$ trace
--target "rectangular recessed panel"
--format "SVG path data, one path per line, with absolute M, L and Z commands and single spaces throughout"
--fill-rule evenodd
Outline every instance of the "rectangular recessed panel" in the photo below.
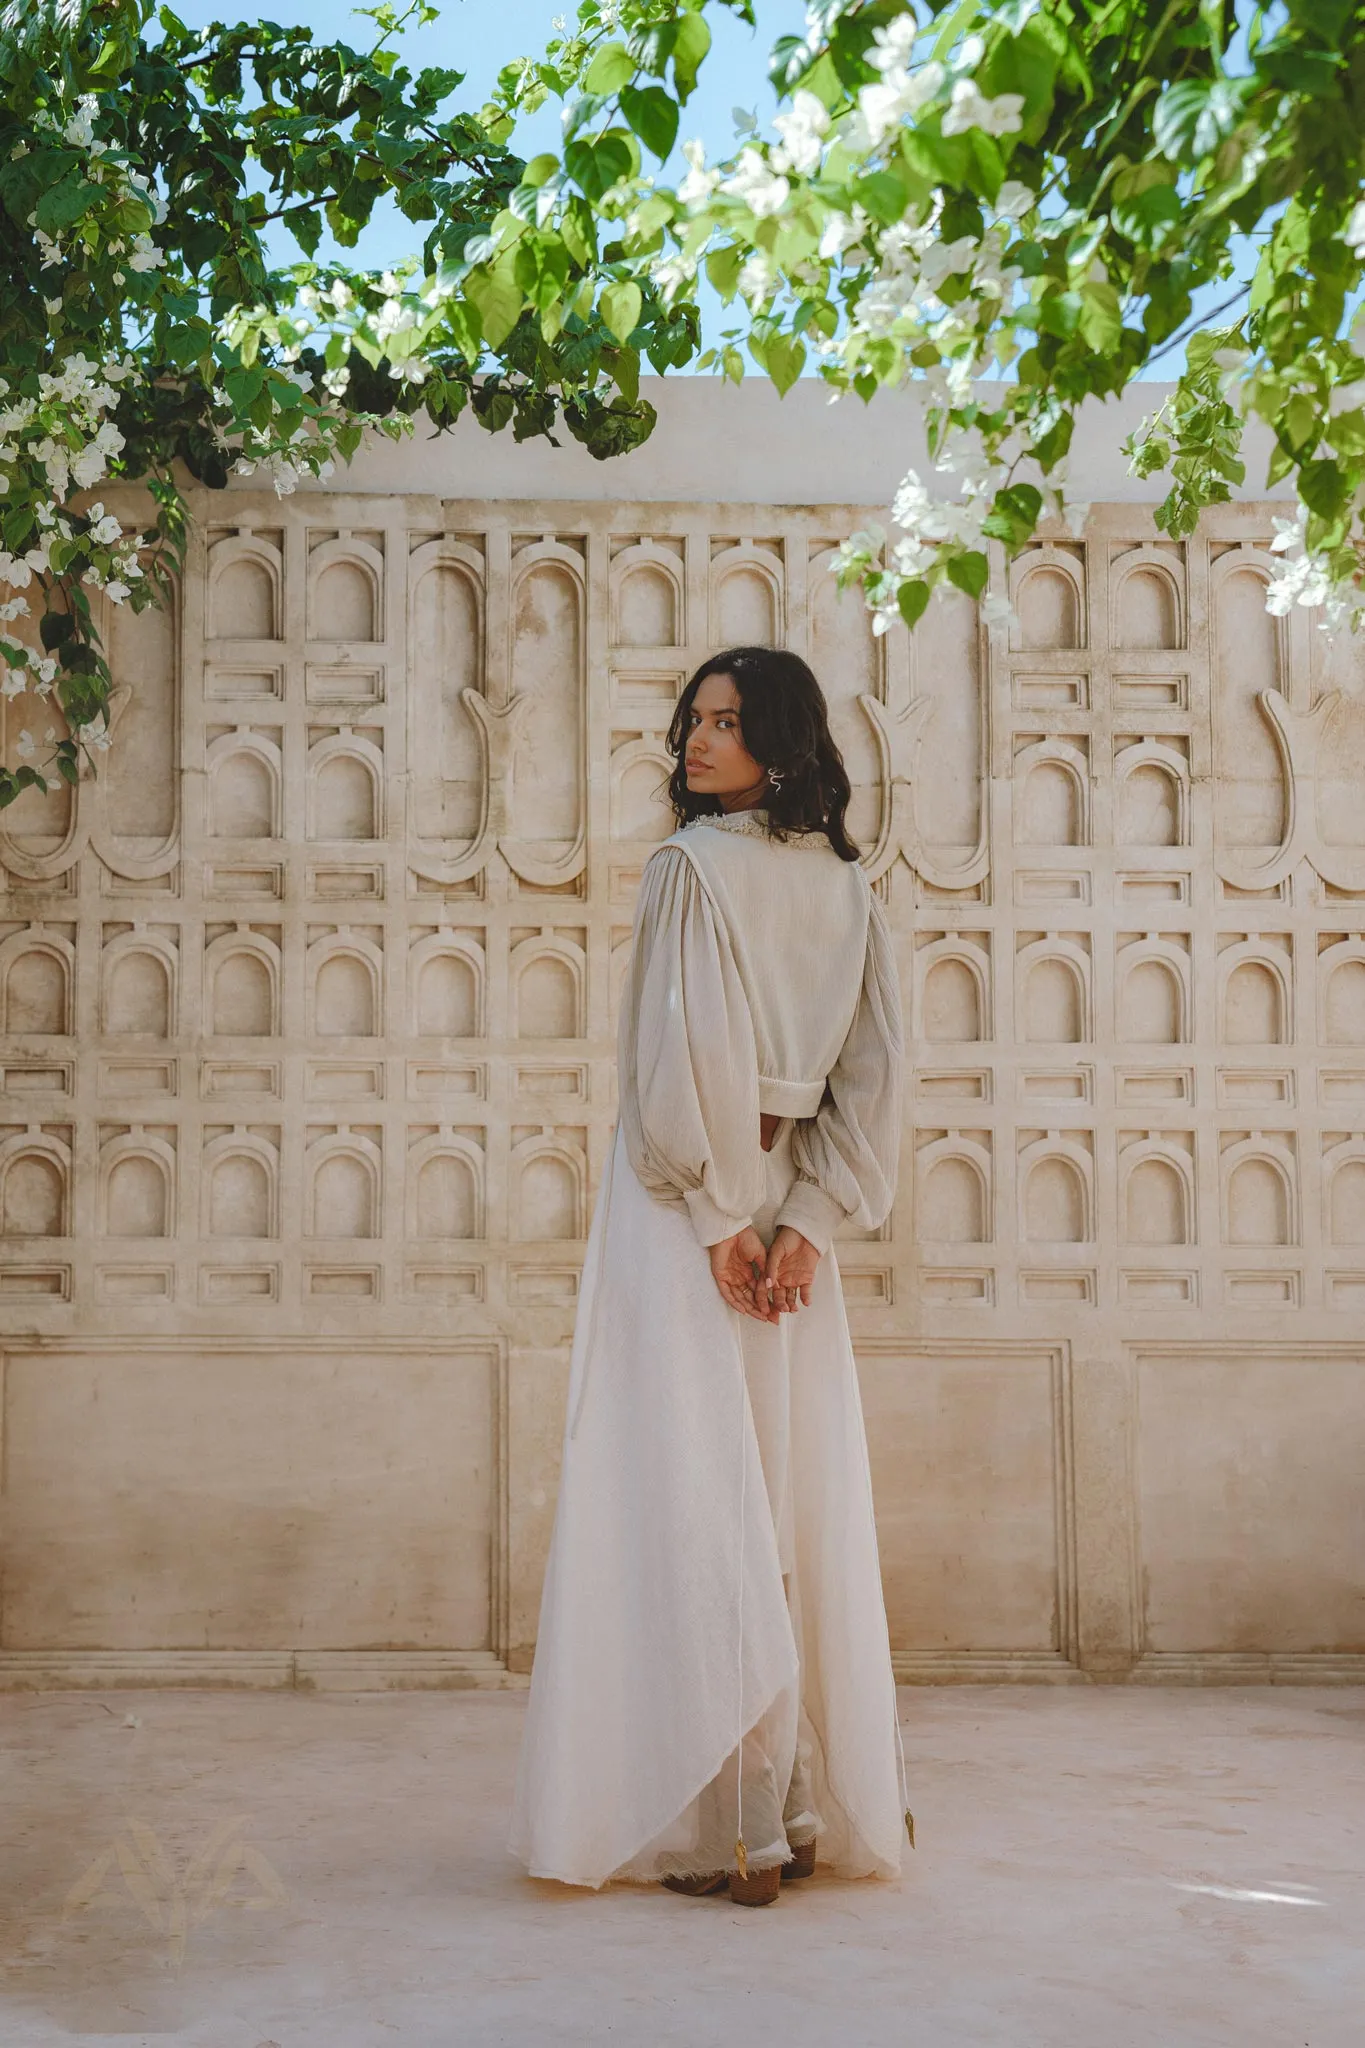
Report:
M 263 1303 L 277 1301 L 279 1294 L 279 1268 L 271 1265 L 259 1267 L 204 1267 L 200 1274 L 200 1297 L 204 1302 Z
M 1339 1104 L 1365 1102 L 1365 1069 L 1355 1070 L 1322 1070 L 1319 1074 L 1319 1092 L 1321 1101 L 1327 1106 Z
M 882 1568 L 893 1650 L 1058 1650 L 1063 1640 L 1065 1535 L 1058 1525 L 1059 1468 L 1058 1367 L 1050 1350 L 979 1348 L 939 1355 L 927 1347 L 899 1350 L 864 1343 L 859 1346 L 859 1376 L 865 1405 Z
M 326 1350 L 199 1350 L 187 1339 L 182 1347 L 97 1355 L 12 1352 L 7 1360 L 4 1423 L 7 1452 L 6 1647 L 191 1648 L 488 1648 L 496 1467 L 496 1365 L 491 1351 L 368 1351 L 356 1340 Z
M 111 1058 L 100 1061 L 99 1084 L 102 1093 L 131 1095 L 174 1094 L 177 1088 L 177 1063 L 173 1060 L 141 1060 Z
M 482 1267 L 445 1268 L 432 1266 L 413 1266 L 406 1275 L 406 1291 L 415 1298 L 425 1300 L 480 1301 L 484 1295 L 484 1279 Z
M 48 1094 L 63 1094 L 69 1092 L 72 1079 L 72 1068 L 64 1064 L 47 1066 L 6 1065 L 3 1074 L 3 1089 L 9 1095 Z
M 579 1273 L 577 1268 L 513 1268 L 509 1274 L 509 1293 L 513 1301 L 528 1304 L 556 1304 L 573 1302 L 578 1294 Z
M 1268 1355 L 1261 1347 L 1209 1345 L 1138 1356 L 1136 1401 L 1138 1577 L 1144 1599 L 1144 1647 L 1150 1651 L 1195 1653 L 1360 1651 L 1365 1648 L 1360 1562 L 1365 1553 L 1365 1353 L 1335 1348 L 1330 1355 L 1291 1344 Z
M 1131 1069 L 1117 1074 L 1118 1101 L 1132 1103 L 1187 1102 L 1193 1099 L 1193 1076 L 1187 1069 Z
M 310 1062 L 308 1072 L 308 1092 L 311 1097 L 382 1098 L 384 1091 L 384 1063 L 376 1061 L 354 1062 L 320 1060 Z
M 1086 1067 L 1061 1071 L 1025 1073 L 1021 1077 L 1021 1095 L 1026 1100 L 1053 1101 L 1089 1101 L 1092 1095 L 1092 1071 Z
M 521 1066 L 515 1070 L 514 1085 L 518 1096 L 556 1095 L 583 1099 L 587 1092 L 587 1069 L 578 1066 L 564 1067 Z
M 1089 1271 L 1062 1272 L 1044 1269 L 1020 1272 L 1020 1297 L 1027 1303 L 1064 1303 L 1076 1305 L 1092 1304 L 1095 1299 L 1095 1274 Z
M 307 666 L 307 694 L 310 700 L 324 702 L 379 702 L 384 696 L 383 670 L 376 667 L 347 662 L 333 665 L 311 664 Z
M 981 1070 L 920 1070 L 913 1075 L 917 1092 L 924 1100 L 952 1099 L 987 1101 L 991 1099 L 991 1074 Z
M 339 866 L 318 866 L 310 869 L 308 875 L 308 892 L 311 897 L 334 900 L 345 899 L 378 900 L 384 897 L 384 871 L 381 864 Z
M 1118 876 L 1118 892 L 1123 902 L 1182 903 L 1189 901 L 1189 877 L 1178 874 L 1130 874 Z
M 618 699 L 623 703 L 646 705 L 664 711 L 670 711 L 681 691 L 684 679 L 681 671 L 658 673 L 630 670 L 616 670 L 613 678 Z
M 58 1266 L 0 1268 L 0 1299 L 36 1299 L 65 1300 L 70 1298 L 71 1269 L 63 1264 Z
M 1351 1310 L 1365 1315 L 1365 1271 L 1345 1272 L 1328 1272 L 1326 1278 L 1328 1303 L 1331 1307 Z
M 1176 1308 L 1193 1304 L 1198 1300 L 1197 1275 L 1190 1272 L 1141 1270 L 1131 1269 L 1120 1272 L 1120 1298 L 1125 1302 L 1140 1306 Z
M 1014 679 L 1015 702 L 1021 707 L 1084 709 L 1089 704 L 1089 678 L 1085 673 L 1060 674 L 1016 673 Z
M 1225 1275 L 1225 1297 L 1231 1307 L 1294 1306 L 1299 1301 L 1300 1281 L 1297 1272 L 1262 1270 L 1258 1271 L 1230 1272 Z
M 482 1097 L 486 1091 L 486 1070 L 480 1065 L 467 1064 L 414 1062 L 410 1064 L 408 1071 L 410 1097 L 420 1100 L 438 1099 L 445 1096 L 467 1096 Z
M 1015 873 L 1015 900 L 1019 903 L 1066 903 L 1089 904 L 1091 894 L 1090 878 L 1087 873 L 1029 870 Z
M 994 1273 L 990 1270 L 959 1270 L 934 1269 L 921 1271 L 918 1290 L 924 1300 L 931 1303 L 946 1302 L 957 1304 L 974 1303 L 989 1307 L 994 1301 Z
M 380 1277 L 378 1268 L 352 1267 L 312 1267 L 306 1274 L 306 1291 L 313 1297 L 346 1299 L 353 1301 L 370 1300 L 378 1297 L 380 1289 Z
M 205 695 L 212 698 L 276 698 L 283 695 L 283 670 L 277 666 L 227 668 L 210 664 L 205 667 Z
M 894 1300 L 893 1274 L 887 1269 L 865 1270 L 850 1269 L 841 1267 L 841 1280 L 846 1301 L 852 1306 L 887 1306 Z
M 1152 708 L 1184 708 L 1188 701 L 1188 678 L 1183 675 L 1171 676 L 1120 676 L 1115 678 L 1117 702 L 1126 707 L 1141 709 Z
M 169 1299 L 174 1292 L 173 1269 L 165 1266 L 125 1267 L 112 1266 L 99 1268 L 96 1275 L 96 1291 L 103 1300 L 134 1302 L 140 1301 L 155 1302 Z
M 273 865 L 247 865 L 231 863 L 214 863 L 204 869 L 205 892 L 209 897 L 278 898 L 283 894 L 283 868 Z
M 1291 1073 L 1266 1070 L 1241 1070 L 1221 1069 L 1218 1077 L 1220 1101 L 1229 1106 L 1240 1104 L 1291 1104 L 1294 1099 L 1294 1077 Z
M 206 1060 L 202 1069 L 201 1088 L 205 1098 L 226 1097 L 257 1094 L 274 1096 L 279 1093 L 280 1071 L 277 1064 L 220 1060 Z

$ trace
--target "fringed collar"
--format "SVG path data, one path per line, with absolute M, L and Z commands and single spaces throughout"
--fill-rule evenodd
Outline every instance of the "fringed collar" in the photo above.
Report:
M 770 840 L 776 844 L 798 847 L 830 847 L 828 835 L 822 831 L 785 830 L 779 840 L 770 830 L 768 811 L 762 807 L 734 812 L 700 816 L 688 821 L 683 830 L 704 826 Z

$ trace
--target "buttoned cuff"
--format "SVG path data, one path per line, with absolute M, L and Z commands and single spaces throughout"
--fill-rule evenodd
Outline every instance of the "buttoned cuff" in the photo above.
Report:
M 788 1226 L 796 1230 L 812 1244 L 821 1255 L 827 1252 L 838 1225 L 845 1219 L 845 1212 L 840 1204 L 814 1181 L 798 1177 L 792 1184 L 776 1216 L 776 1227 Z
M 684 1191 L 684 1199 L 688 1208 L 693 1228 L 700 1244 L 706 1248 L 738 1233 L 750 1225 L 751 1217 L 728 1217 L 715 1203 L 702 1187 Z

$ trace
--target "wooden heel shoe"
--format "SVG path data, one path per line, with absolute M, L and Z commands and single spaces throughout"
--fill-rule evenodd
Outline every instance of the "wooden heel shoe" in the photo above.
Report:
M 729 1895 L 732 1903 L 756 1907 L 772 1904 L 778 1899 L 783 1866 L 773 1865 L 741 1876 L 738 1871 L 729 1872 Z
M 792 1860 L 780 1867 L 781 1882 L 786 1882 L 807 1878 L 814 1874 L 816 1863 L 816 1845 L 814 1837 L 809 1842 L 793 1846 Z
M 725 1889 L 730 1874 L 724 1871 L 696 1876 L 665 1876 L 661 1882 L 667 1888 L 689 1897 L 700 1897 L 718 1893 Z

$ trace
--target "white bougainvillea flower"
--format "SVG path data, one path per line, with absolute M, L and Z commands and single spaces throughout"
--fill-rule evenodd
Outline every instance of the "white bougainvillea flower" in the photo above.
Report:
M 1036 203 L 1036 195 L 1030 187 L 1018 180 L 1006 180 L 1001 187 L 995 203 L 995 211 L 1000 216 L 1015 220 L 1020 219 L 1030 211 Z
M 822 140 L 830 131 L 830 118 L 822 102 L 812 92 L 801 90 L 795 94 L 790 112 L 775 115 L 773 124 L 782 138 L 782 147 L 772 152 L 770 161 L 777 171 L 792 171 L 808 176 L 818 170 L 821 159 Z
M 786 177 L 774 172 L 767 160 L 756 148 L 748 147 L 741 152 L 734 174 L 719 184 L 720 191 L 741 201 L 758 218 L 770 217 L 780 212 L 785 205 L 790 193 L 790 185 Z
M 1357 260 L 1365 260 L 1365 199 L 1357 202 L 1346 224 L 1343 238 Z
M 947 78 L 946 69 L 935 60 L 911 75 L 903 66 L 886 69 L 881 83 L 866 85 L 859 90 L 857 115 L 841 126 L 841 137 L 855 150 L 876 149 L 886 137 L 936 96 Z
M 1004 93 L 990 99 L 982 95 L 974 80 L 960 77 L 954 85 L 950 104 L 943 117 L 942 131 L 945 136 L 960 134 L 977 127 L 994 137 L 1018 131 L 1022 128 L 1023 95 Z
M 690 167 L 678 187 L 676 196 L 680 204 L 690 207 L 704 205 L 721 181 L 721 172 L 705 167 L 705 144 L 697 138 L 683 144 L 683 155 Z

